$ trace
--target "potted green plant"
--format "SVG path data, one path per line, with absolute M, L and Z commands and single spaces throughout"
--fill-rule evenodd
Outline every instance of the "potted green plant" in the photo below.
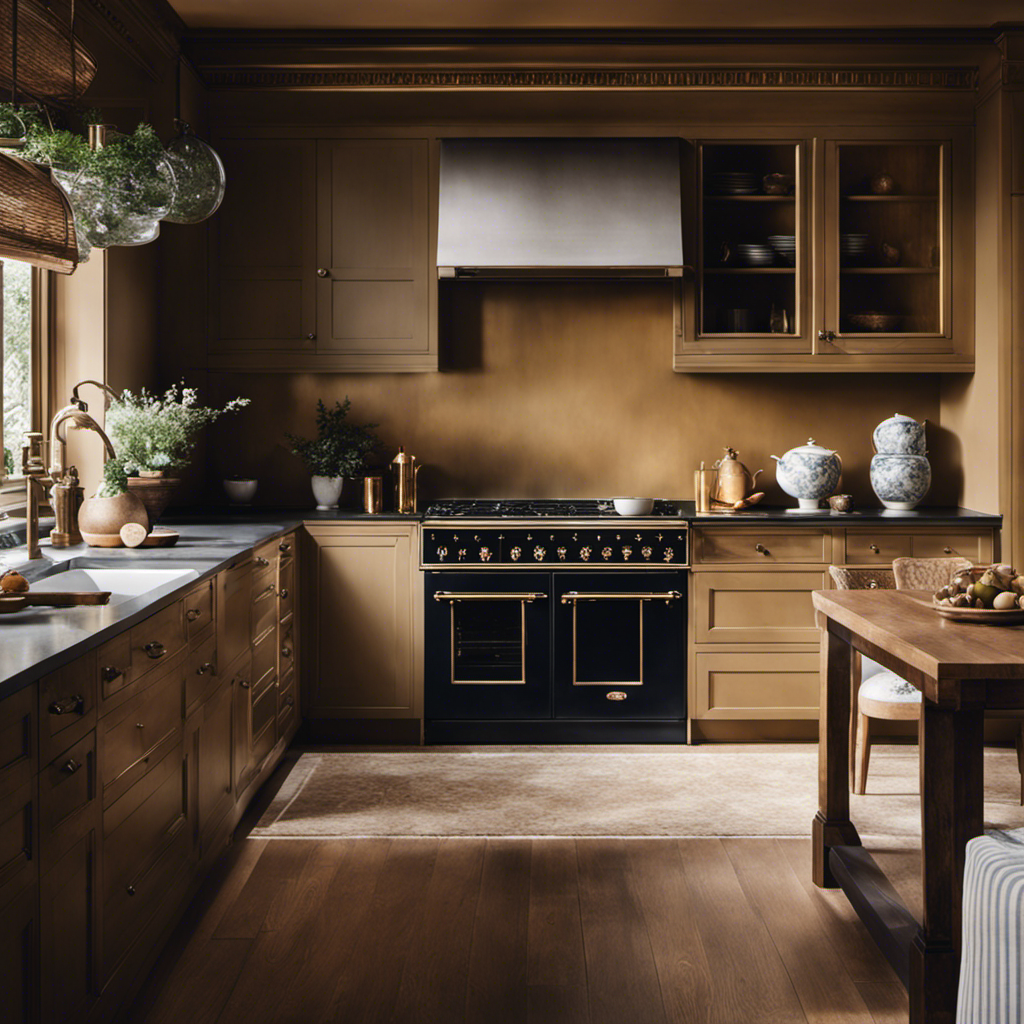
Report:
M 338 508 L 345 478 L 354 478 L 364 469 L 368 456 L 378 447 L 379 441 L 373 431 L 378 424 L 356 425 L 346 421 L 351 402 L 347 395 L 343 403 L 336 401 L 333 408 L 328 408 L 322 400 L 318 400 L 316 417 L 317 437 L 309 439 L 289 433 L 285 435 L 291 445 L 291 452 L 302 459 L 310 473 L 313 492 L 319 510 Z
M 202 428 L 224 414 L 249 405 L 249 398 L 234 398 L 222 408 L 199 406 L 197 391 L 180 383 L 171 387 L 162 395 L 151 394 L 144 387 L 137 396 L 127 389 L 111 402 L 106 414 L 105 427 L 117 455 L 105 464 L 102 493 L 107 496 L 126 490 L 138 494 L 145 505 L 153 524 L 165 508 L 178 481 L 173 472 L 188 465 Z

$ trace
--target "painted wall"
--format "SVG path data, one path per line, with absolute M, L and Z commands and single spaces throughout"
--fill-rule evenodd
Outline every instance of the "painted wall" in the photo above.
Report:
M 436 374 L 346 375 L 210 373 L 206 384 L 212 401 L 247 394 L 253 406 L 215 426 L 207 448 L 209 494 L 219 501 L 220 479 L 229 474 L 258 476 L 261 503 L 309 504 L 308 477 L 299 460 L 287 452 L 284 431 L 312 434 L 316 398 L 352 400 L 351 421 L 378 423 L 386 461 L 403 445 L 426 465 L 420 479 L 422 496 L 603 496 L 626 494 L 693 497 L 693 471 L 703 459 L 709 467 L 731 444 L 751 470 L 762 469 L 769 502 L 796 504 L 778 489 L 770 456 L 813 438 L 839 451 L 845 463 L 845 486 L 860 505 L 878 507 L 868 480 L 873 426 L 896 411 L 938 423 L 939 385 L 934 375 L 682 375 L 671 371 L 672 331 L 671 291 L 665 282 L 529 283 L 453 283 L 441 325 L 442 372 Z M 937 464 L 931 503 L 952 503 L 957 493 L 959 466 Z

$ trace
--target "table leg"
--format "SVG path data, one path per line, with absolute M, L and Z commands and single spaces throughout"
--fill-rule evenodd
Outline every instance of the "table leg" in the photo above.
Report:
M 983 702 L 977 695 L 984 692 L 977 684 L 962 685 L 960 709 L 940 707 L 927 700 L 923 701 L 919 730 L 922 825 L 922 876 L 924 903 L 924 920 L 911 948 L 909 992 L 912 1024 L 953 1024 L 955 1017 L 960 958 L 962 887 L 966 841 L 983 831 Z
M 848 767 L 850 735 L 852 649 L 844 639 L 834 633 L 832 620 L 827 620 L 821 643 L 821 669 L 819 723 L 819 770 L 818 774 L 819 810 L 812 823 L 812 879 L 819 887 L 837 887 L 838 883 L 831 872 L 828 861 L 830 847 L 842 845 L 860 845 L 860 839 L 849 817 Z

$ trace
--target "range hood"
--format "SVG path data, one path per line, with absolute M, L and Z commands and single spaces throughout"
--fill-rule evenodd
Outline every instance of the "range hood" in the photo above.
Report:
M 665 277 L 682 275 L 682 247 L 679 140 L 674 138 L 519 138 L 452 138 L 441 140 L 437 265 L 440 278 Z

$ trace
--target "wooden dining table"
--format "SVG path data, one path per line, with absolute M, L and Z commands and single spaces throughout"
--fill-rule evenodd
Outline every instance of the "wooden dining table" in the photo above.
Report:
M 841 887 L 908 990 L 911 1024 L 955 1024 L 960 958 L 962 885 L 966 842 L 983 831 L 983 719 L 986 709 L 1024 710 L 1024 625 L 989 625 L 952 621 L 939 616 L 928 593 L 911 591 L 839 590 L 812 593 L 822 631 L 819 736 L 819 809 L 812 824 L 812 880 L 820 887 Z M 923 694 L 918 736 L 920 770 L 923 919 L 919 922 L 908 910 L 871 855 L 864 848 L 850 814 L 848 779 L 853 649 L 861 652 L 911 682 Z

